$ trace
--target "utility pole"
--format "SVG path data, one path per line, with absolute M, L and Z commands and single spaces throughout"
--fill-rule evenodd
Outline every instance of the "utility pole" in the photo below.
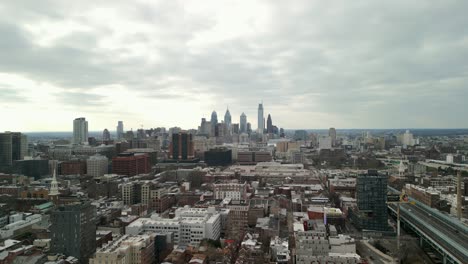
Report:
M 401 233 L 400 224 L 400 204 L 415 204 L 415 202 L 413 201 L 409 201 L 408 197 L 405 192 L 404 189 L 399 196 L 397 195 L 388 195 L 387 198 L 387 204 L 396 204 L 397 206 L 397 250 L 399 254 L 400 248 L 400 237 Z

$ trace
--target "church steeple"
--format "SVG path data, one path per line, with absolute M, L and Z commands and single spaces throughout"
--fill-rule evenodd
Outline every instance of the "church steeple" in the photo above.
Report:
M 59 191 L 58 183 L 56 177 L 56 169 L 54 168 L 53 174 L 53 178 L 51 184 L 50 190 L 49 192 L 49 196 L 56 196 L 60 194 Z
M 406 169 L 404 164 L 402 159 L 401 161 L 400 159 L 400 163 L 398 168 L 399 176 L 403 176 L 405 172 Z

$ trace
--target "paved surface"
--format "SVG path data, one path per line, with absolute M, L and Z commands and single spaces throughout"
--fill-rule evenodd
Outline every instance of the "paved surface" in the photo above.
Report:
M 401 215 L 407 219 L 427 235 L 438 243 L 446 250 L 456 257 L 462 263 L 468 263 L 468 236 L 464 233 L 458 231 L 442 220 L 434 216 L 430 213 L 416 205 L 411 205 L 405 204 L 401 206 Z

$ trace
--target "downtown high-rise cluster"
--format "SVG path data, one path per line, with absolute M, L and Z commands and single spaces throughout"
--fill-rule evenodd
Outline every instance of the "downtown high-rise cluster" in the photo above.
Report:
M 415 259 L 426 251 L 428 257 L 454 263 L 465 263 L 467 243 L 464 237 L 464 219 L 468 217 L 464 197 L 468 196 L 467 167 L 468 131 L 461 135 L 454 131 L 364 130 L 344 130 L 332 128 L 321 130 L 283 130 L 274 125 L 272 116 L 262 102 L 258 105 L 256 118 L 252 125 L 244 112 L 236 119 L 229 108 L 220 117 L 215 110 L 194 129 L 184 129 L 180 127 L 125 129 L 123 121 L 118 121 L 115 132 L 106 128 L 97 133 L 88 129 L 99 125 L 81 117 L 69 121 L 73 126 L 66 136 L 40 136 L 15 132 L 0 133 L 0 204 L 0 223 L 1 255 L 13 260 L 35 263 L 47 259 L 53 263 L 87 264 L 154 263 L 205 263 L 209 260 L 218 263 L 358 263 L 378 259 L 384 261 Z M 385 252 L 375 253 L 383 247 L 387 247 Z

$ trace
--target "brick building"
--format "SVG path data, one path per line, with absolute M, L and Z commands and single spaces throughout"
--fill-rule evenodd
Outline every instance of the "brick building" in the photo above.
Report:
M 60 163 L 59 164 L 59 174 L 62 175 L 82 175 L 86 174 L 86 162 L 84 161 L 77 160 L 73 160 L 71 161 L 64 161 Z
M 148 154 L 120 154 L 120 155 L 112 159 L 112 172 L 116 174 L 131 176 L 136 176 L 134 175 L 149 173 L 151 170 L 150 160 Z

